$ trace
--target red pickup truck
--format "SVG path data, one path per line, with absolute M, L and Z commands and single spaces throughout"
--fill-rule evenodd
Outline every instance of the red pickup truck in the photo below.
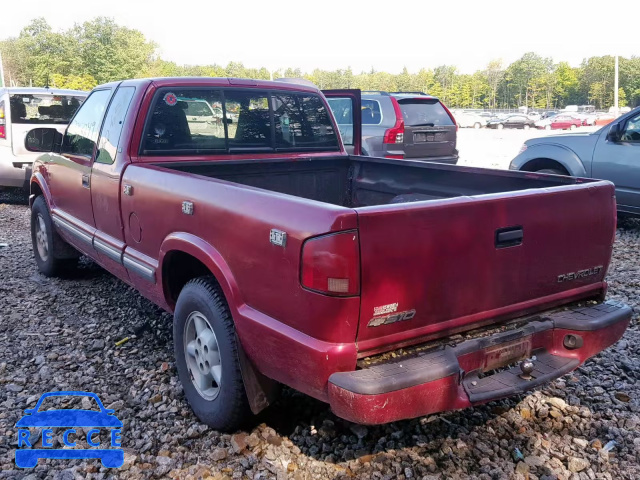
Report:
M 234 430 L 250 411 L 258 412 L 272 401 L 282 383 L 330 404 L 336 415 L 355 422 L 376 424 L 475 405 L 526 391 L 571 371 L 622 337 L 632 314 L 627 306 L 603 299 L 616 226 L 614 186 L 608 182 L 523 172 L 485 170 L 431 163 L 359 156 L 360 112 L 358 91 L 321 92 L 308 85 L 235 79 L 175 78 L 124 81 L 96 87 L 81 107 L 63 135 L 51 129 L 34 129 L 26 136 L 26 148 L 43 153 L 34 164 L 31 187 L 33 249 L 39 271 L 50 276 L 72 266 L 81 252 L 174 315 L 173 331 L 177 370 L 189 403 L 202 421 L 218 429 Z M 324 97 L 335 97 L 351 102 L 352 125 L 341 123 L 341 136 Z

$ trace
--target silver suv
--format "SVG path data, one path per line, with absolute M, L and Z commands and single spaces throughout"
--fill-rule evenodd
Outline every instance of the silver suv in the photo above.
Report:
M 38 154 L 29 152 L 25 149 L 25 137 L 30 130 L 39 127 L 53 127 L 63 133 L 67 125 L 88 94 L 81 91 L 44 88 L 10 87 L 0 89 L 0 187 L 27 187 L 31 173 L 31 165 Z
M 454 117 L 444 104 L 437 98 L 420 92 L 402 92 L 362 91 L 361 96 L 362 120 L 362 140 L 363 154 L 368 156 L 428 161 L 453 164 L 458 162 L 458 152 L 456 148 L 457 132 L 457 123 Z M 351 121 L 349 112 L 341 112 L 339 99 L 328 99 L 338 124 Z

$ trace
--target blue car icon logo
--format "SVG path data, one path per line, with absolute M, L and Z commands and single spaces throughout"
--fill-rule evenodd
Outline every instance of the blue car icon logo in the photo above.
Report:
M 18 431 L 18 448 L 15 454 L 16 465 L 21 468 L 34 468 L 40 458 L 65 459 L 100 459 L 103 466 L 107 468 L 117 468 L 122 466 L 124 462 L 124 451 L 120 447 L 120 434 L 123 424 L 114 414 L 114 410 L 106 409 L 95 393 L 78 391 L 63 391 L 59 392 L 49 392 L 42 395 L 34 408 L 25 410 L 25 415 L 16 424 Z M 63 409 L 39 411 L 43 401 L 48 397 L 74 396 L 89 397 L 95 400 L 101 411 L 81 409 Z M 85 428 L 90 428 L 86 435 L 87 444 L 93 447 L 100 447 L 100 442 L 96 438 L 102 429 L 110 429 L 110 448 L 96 448 L 76 449 L 75 439 L 81 436 Z M 66 428 L 62 436 L 64 445 L 70 448 L 52 449 L 53 427 L 61 427 Z M 30 436 L 29 428 L 41 428 L 42 448 L 33 448 L 29 440 Z

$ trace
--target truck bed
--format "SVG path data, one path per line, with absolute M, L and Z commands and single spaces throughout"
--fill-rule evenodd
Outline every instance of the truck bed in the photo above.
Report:
M 205 176 L 345 207 L 352 208 L 487 194 L 501 193 L 574 184 L 580 180 L 570 177 L 531 175 L 515 175 L 511 172 L 471 168 L 454 167 L 431 163 L 352 156 L 347 160 L 333 158 L 318 158 L 302 161 L 278 160 L 274 161 L 252 160 L 233 162 L 161 163 L 163 167 Z
M 290 202 L 298 205 L 302 198 L 317 201 L 306 205 L 309 216 L 344 209 L 345 213 L 356 214 L 360 259 L 360 306 L 357 333 L 358 355 L 362 356 L 455 333 L 583 299 L 601 296 L 605 290 L 604 278 L 611 253 L 615 224 L 615 202 L 613 185 L 588 179 L 519 172 L 486 170 L 428 163 L 352 156 L 345 159 L 316 158 L 311 160 L 179 163 L 155 165 L 197 175 L 203 181 L 207 177 L 259 188 L 256 192 L 277 192 L 298 197 Z M 235 208 L 230 197 L 216 197 L 230 208 Z M 188 174 L 183 182 L 192 180 Z

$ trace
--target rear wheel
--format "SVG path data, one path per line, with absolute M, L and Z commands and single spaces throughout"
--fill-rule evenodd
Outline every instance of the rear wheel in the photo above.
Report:
M 194 412 L 201 421 L 218 430 L 229 431 L 237 429 L 251 414 L 242 378 L 238 356 L 238 348 L 234 325 L 224 297 L 213 277 L 200 277 L 187 283 L 180 293 L 175 309 L 173 331 L 175 354 L 178 372 L 186 397 Z
M 43 196 L 38 196 L 34 201 L 31 212 L 31 228 L 32 244 L 34 255 L 38 270 L 45 276 L 50 277 L 58 275 L 61 271 L 71 268 L 77 264 L 77 258 L 79 254 L 67 243 L 63 240 L 55 230 L 47 204 Z

